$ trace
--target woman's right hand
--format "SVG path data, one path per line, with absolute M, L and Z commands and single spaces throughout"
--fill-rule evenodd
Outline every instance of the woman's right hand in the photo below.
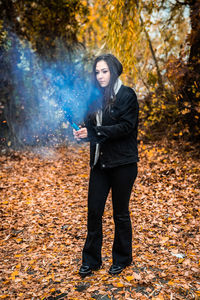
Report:
M 77 130 L 73 129 L 73 133 L 74 137 L 77 141 L 81 141 L 80 140 L 88 137 L 88 134 L 87 129 L 88 128 L 84 127 L 76 131 Z

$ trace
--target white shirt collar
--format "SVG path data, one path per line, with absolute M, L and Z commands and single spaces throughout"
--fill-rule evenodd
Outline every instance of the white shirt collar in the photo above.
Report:
M 114 88 L 114 94 L 116 95 L 117 94 L 119 90 L 122 85 L 122 81 L 118 78 L 115 83 Z

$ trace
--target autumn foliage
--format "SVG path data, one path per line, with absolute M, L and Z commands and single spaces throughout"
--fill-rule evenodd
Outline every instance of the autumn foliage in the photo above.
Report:
M 198 145 L 200 130 L 200 4 L 199 0 L 148 1 L 96 0 L 43 0 L 0 0 L 0 197 L 0 299 L 41 299 L 46 300 L 61 299 L 78 300 L 87 299 L 106 300 L 110 299 L 143 300 L 196 300 L 200 299 L 200 259 L 199 158 Z M 82 75 L 90 72 L 91 64 L 95 56 L 106 52 L 112 52 L 124 65 L 123 82 L 136 90 L 140 107 L 139 140 L 139 173 L 131 196 L 130 209 L 133 228 L 133 264 L 117 276 L 109 276 L 108 270 L 112 262 L 111 255 L 114 232 L 111 197 L 107 201 L 103 222 L 104 239 L 102 268 L 91 276 L 81 279 L 78 274 L 81 261 L 81 254 L 87 231 L 87 194 L 89 170 L 89 145 L 67 144 L 73 134 L 65 119 L 56 128 L 54 109 L 49 114 L 49 103 L 60 97 L 61 85 L 51 85 L 54 81 L 69 78 L 74 88 L 74 68 L 65 69 L 64 57 L 71 66 L 77 65 Z M 36 120 L 42 136 L 27 134 L 32 144 L 21 138 L 31 120 Z M 52 82 L 47 75 L 44 65 L 53 66 Z M 40 104 L 48 104 L 40 115 Z M 48 127 L 47 121 L 51 121 L 54 131 Z M 44 100 L 39 89 L 46 92 Z M 18 83 L 17 91 L 14 76 Z M 34 77 L 37 84 L 33 84 Z
M 81 251 L 86 237 L 87 215 L 87 192 L 89 169 L 88 163 L 89 155 L 88 145 L 70 145 L 68 149 L 64 148 L 57 149 L 39 148 L 33 152 L 22 153 L 12 151 L 9 156 L 1 156 L 0 179 L 1 200 L 0 255 L 0 282 L 1 288 L 0 299 L 127 299 L 150 299 L 154 300 L 177 299 L 199 299 L 200 294 L 199 275 L 200 259 L 199 244 L 200 240 L 199 225 L 199 162 L 195 148 L 188 151 L 189 145 L 185 145 L 185 153 L 180 153 L 178 145 L 146 144 L 141 143 L 139 148 L 140 152 L 139 173 L 131 196 L 130 209 L 133 228 L 133 264 L 125 269 L 122 274 L 115 276 L 108 275 L 108 270 L 111 264 L 111 253 L 114 230 L 111 201 L 110 196 L 107 202 L 103 220 L 104 241 L 103 246 L 103 267 L 91 276 L 82 280 L 77 273 L 81 263 Z

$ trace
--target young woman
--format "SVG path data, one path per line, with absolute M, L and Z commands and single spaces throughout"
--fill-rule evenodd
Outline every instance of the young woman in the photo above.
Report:
M 119 274 L 125 267 L 130 265 L 132 261 L 132 231 L 131 222 L 129 214 L 129 201 L 133 185 L 137 175 L 138 152 L 137 147 L 138 107 L 137 97 L 134 91 L 129 87 L 124 86 L 119 78 L 122 72 L 123 68 L 121 64 L 116 57 L 110 54 L 106 54 L 96 58 L 93 68 L 94 77 L 97 85 L 102 92 L 102 100 L 101 105 L 97 106 L 96 111 L 88 114 L 84 128 L 74 132 L 74 136 L 76 140 L 86 139 L 90 141 L 90 164 L 91 168 L 90 175 L 88 195 L 88 227 L 87 238 L 83 249 L 82 258 L 82 265 L 78 273 L 83 277 L 92 273 L 92 270 L 98 270 L 102 264 L 101 250 L 102 246 L 102 218 L 107 197 L 111 188 L 112 196 L 113 214 L 115 226 L 115 232 L 112 253 L 113 263 L 109 270 L 109 274 Z

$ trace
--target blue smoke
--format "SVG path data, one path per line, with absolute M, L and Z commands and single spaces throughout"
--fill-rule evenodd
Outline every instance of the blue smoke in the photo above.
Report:
M 15 37 L 15 46 L 12 45 L 9 51 L 9 59 L 11 63 L 11 75 L 13 88 L 12 101 L 11 106 L 15 108 L 11 118 L 15 134 L 20 142 L 26 145 L 49 144 L 60 144 L 72 130 L 68 128 L 69 122 L 82 123 L 91 103 L 100 96 L 100 92 L 92 85 L 89 73 L 85 71 L 88 67 L 83 63 L 84 59 L 84 54 L 81 50 L 69 55 L 68 51 L 64 48 L 62 44 L 57 45 L 57 55 L 53 61 L 42 60 L 29 46 Z

